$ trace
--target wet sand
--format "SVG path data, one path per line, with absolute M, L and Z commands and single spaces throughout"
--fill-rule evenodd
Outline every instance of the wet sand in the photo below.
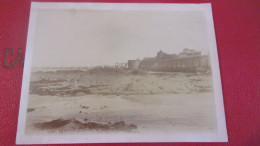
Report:
M 117 129 L 110 130 L 111 128 L 106 129 L 94 128 L 81 128 L 74 123 L 78 122 L 84 125 L 92 123 L 113 127 L 112 125 L 119 122 L 123 128 L 131 125 L 137 126 L 127 132 L 134 132 L 143 133 L 156 131 L 157 132 L 189 132 L 193 131 L 206 132 L 212 132 L 217 129 L 216 125 L 215 108 L 213 94 L 212 92 L 205 92 L 207 93 L 179 94 L 160 94 L 138 95 L 89 95 L 70 97 L 47 96 L 33 95 L 29 95 L 29 99 L 26 126 L 26 134 L 43 133 L 55 133 L 94 132 L 119 132 L 125 130 Z M 57 120 L 60 119 L 75 122 L 68 122 L 56 128 L 45 128 L 47 129 L 36 127 L 40 124 Z

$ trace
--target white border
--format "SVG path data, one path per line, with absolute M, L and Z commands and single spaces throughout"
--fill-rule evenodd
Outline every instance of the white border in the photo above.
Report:
M 215 36 L 211 5 L 210 3 L 202 4 L 159 4 L 161 3 L 153 4 L 119 3 L 76 3 L 54 2 L 32 2 L 31 6 L 27 44 L 22 87 L 17 131 L 16 144 L 43 144 L 66 143 L 109 143 L 118 142 L 122 143 L 131 142 L 227 142 L 228 140 L 226 128 L 225 115 L 224 109 L 220 74 L 216 41 Z M 214 88 L 214 93 L 216 108 L 217 121 L 218 129 L 218 133 L 214 134 L 210 133 L 175 133 L 169 134 L 165 133 L 143 134 L 107 134 L 77 135 L 52 135 L 48 136 L 44 135 L 32 136 L 28 136 L 24 134 L 25 128 L 26 115 L 31 68 L 33 46 L 36 23 L 37 11 L 39 9 L 67 9 L 102 10 L 139 11 L 137 10 L 148 11 L 154 11 L 158 10 L 169 11 L 189 11 L 196 10 L 204 12 L 206 18 L 207 24 L 208 39 L 210 46 L 210 55 Z

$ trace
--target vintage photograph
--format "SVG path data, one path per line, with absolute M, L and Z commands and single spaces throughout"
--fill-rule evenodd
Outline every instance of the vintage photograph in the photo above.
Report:
M 225 119 L 215 38 L 213 23 L 210 4 L 117 4 L 95 3 L 32 3 L 25 61 L 25 67 L 17 136 L 17 143 L 57 143 L 144 142 L 206 141 L 227 141 Z M 75 137 L 70 139 L 65 139 L 69 136 Z M 30 138 L 36 136 L 37 141 Z

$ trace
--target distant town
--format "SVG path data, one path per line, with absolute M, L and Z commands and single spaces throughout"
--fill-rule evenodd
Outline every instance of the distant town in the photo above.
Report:
M 153 57 L 145 58 L 142 60 L 137 60 L 139 59 L 133 60 L 128 60 L 128 64 L 127 64 L 129 69 L 141 69 L 151 71 L 167 71 L 188 72 L 194 72 L 200 69 L 201 69 L 205 70 L 210 68 L 209 57 L 208 55 L 202 55 L 201 51 L 198 51 L 185 48 L 182 52 L 177 55 L 178 54 L 168 54 L 162 51 L 158 52 L 156 57 Z
M 128 60 L 128 62 L 121 63 L 117 63 L 116 62 L 114 66 L 102 65 L 104 66 L 81 67 L 33 67 L 33 72 L 35 71 L 42 70 L 46 71 L 65 70 L 87 70 L 95 68 L 120 68 L 136 70 L 139 69 L 148 71 L 152 71 L 173 72 L 195 72 L 199 70 L 205 70 L 210 69 L 210 65 L 209 56 L 207 55 L 202 55 L 201 51 L 198 51 L 190 49 L 185 48 L 183 51 L 178 54 L 168 54 L 160 50 L 155 57 L 147 57 L 141 60 L 139 59 L 132 60 Z

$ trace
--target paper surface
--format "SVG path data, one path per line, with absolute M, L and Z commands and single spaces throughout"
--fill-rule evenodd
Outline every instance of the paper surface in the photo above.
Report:
M 72 143 L 136 142 L 227 142 L 227 136 L 220 76 L 212 13 L 210 4 L 129 4 L 107 3 L 39 3 L 32 2 L 31 9 L 24 70 L 16 144 Z

